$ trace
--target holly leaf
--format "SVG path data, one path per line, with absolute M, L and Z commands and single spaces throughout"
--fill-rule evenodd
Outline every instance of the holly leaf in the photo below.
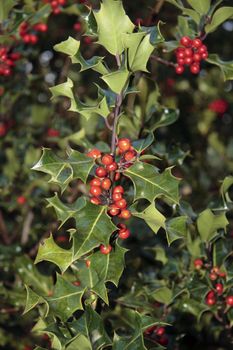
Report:
M 185 216 L 181 216 L 179 217 L 178 217 L 166 220 L 165 224 L 167 240 L 169 245 L 176 240 L 186 238 L 187 236 L 187 217 Z
M 93 158 L 88 157 L 84 154 L 77 151 L 71 149 L 69 153 L 68 158 L 64 160 L 55 155 L 52 150 L 43 148 L 42 156 L 38 162 L 33 166 L 32 170 L 40 171 L 50 175 L 51 177 L 49 182 L 57 183 L 61 188 L 64 191 L 71 180 L 76 179 L 81 179 L 85 184 L 89 174 L 94 164 Z
M 145 131 L 152 132 L 159 128 L 167 126 L 173 124 L 179 117 L 179 110 L 167 108 L 164 108 L 162 113 L 159 117 L 150 127 L 150 128 Z
M 160 213 L 155 206 L 154 202 L 153 204 L 152 202 L 146 209 L 141 212 L 136 212 L 132 211 L 132 215 L 137 217 L 143 219 L 152 230 L 155 233 L 157 233 L 160 228 L 164 228 L 165 230 L 165 223 L 166 219 L 165 216 Z
M 55 86 L 51 88 L 50 89 L 53 98 L 60 96 L 66 97 L 70 99 L 70 104 L 71 102 L 70 108 L 67 110 L 74 112 L 80 113 L 82 115 L 88 120 L 93 114 L 97 114 L 105 118 L 109 115 L 110 112 L 108 106 L 105 96 L 102 96 L 98 99 L 97 104 L 93 105 L 94 106 L 89 106 L 80 101 L 78 98 L 74 97 L 73 91 L 72 90 L 74 85 L 73 84 L 72 80 L 68 78 L 66 82 Z
M 44 240 L 44 242 L 40 244 L 38 252 L 35 260 L 35 264 L 36 264 L 42 261 L 49 261 L 53 263 L 59 267 L 61 271 L 61 272 L 65 272 L 66 270 L 71 264 L 73 260 L 73 256 L 72 249 L 67 250 L 60 247 L 54 242 L 52 234 L 51 234 L 49 238 Z
M 118 55 L 122 53 L 124 49 L 122 38 L 122 33 L 132 33 L 134 29 L 134 25 L 126 14 L 122 5 L 122 1 L 114 0 L 103 0 L 100 7 L 100 11 L 94 11 L 93 13 L 97 23 L 98 43 L 102 45 L 113 55 Z
M 163 286 L 165 287 L 158 288 L 155 290 L 150 293 L 152 294 L 150 294 L 153 299 L 160 303 L 162 303 L 167 305 L 171 303 L 173 295 L 172 290 L 167 287 Z
M 231 80 L 233 79 L 233 61 L 222 61 L 219 57 L 218 55 L 214 54 L 210 54 L 206 61 L 214 65 L 216 65 L 221 69 L 224 79 L 224 81 Z
M 137 161 L 123 173 L 133 181 L 135 192 L 135 200 L 142 198 L 144 198 L 152 202 L 159 197 L 165 197 L 175 203 L 178 203 L 179 199 L 178 186 L 179 180 L 171 174 L 171 168 L 167 168 L 163 173 L 159 174 L 156 168 L 152 165 L 143 162 Z
M 47 298 L 48 303 L 50 308 L 56 316 L 57 315 L 64 323 L 70 317 L 71 317 L 74 312 L 78 310 L 83 310 L 81 299 L 83 295 L 85 288 L 79 286 L 75 286 L 67 281 L 61 276 L 57 273 L 57 280 L 55 285 L 54 292 L 52 296 Z
M 214 266 L 222 266 L 227 258 L 232 254 L 231 247 L 231 243 L 229 247 L 227 240 L 224 238 L 219 238 L 213 245 L 213 262 Z
M 32 290 L 29 286 L 25 285 L 26 290 L 27 294 L 26 301 L 25 309 L 24 310 L 23 315 L 30 311 L 31 310 L 39 304 L 44 303 L 45 303 L 47 307 L 47 310 L 46 315 L 48 311 L 48 307 L 49 307 L 45 299 L 40 296 Z
M 73 243 L 74 255 L 74 259 L 78 259 L 100 245 L 101 244 L 108 245 L 110 237 L 113 232 L 117 230 L 117 228 L 112 222 L 110 218 L 106 212 L 107 208 L 104 206 L 98 206 L 88 202 L 87 205 L 78 212 L 77 212 L 75 216 L 77 232 L 73 234 L 73 238 L 74 244 Z
M 187 312 L 192 314 L 197 317 L 197 318 L 199 322 L 202 315 L 204 312 L 209 310 L 209 308 L 207 305 L 193 299 L 182 299 L 179 304 L 180 307 L 183 312 Z
M 200 14 L 203 15 L 207 14 L 208 10 L 209 11 L 211 3 L 211 0 L 187 0 L 188 4 L 196 11 Z
M 149 133 L 145 139 L 140 139 L 138 140 L 133 142 L 133 146 L 136 151 L 140 154 L 145 150 L 153 143 L 154 139 L 154 135 L 153 133 Z
M 107 75 L 102 76 L 102 78 L 105 82 L 110 88 L 111 90 L 117 94 L 118 94 L 124 89 L 127 87 L 127 82 L 129 77 L 129 73 L 128 70 L 124 69 L 125 70 L 118 70 L 114 72 L 106 74 Z
M 199 214 L 197 221 L 197 227 L 201 238 L 203 242 L 210 241 L 216 235 L 218 230 L 221 229 L 226 230 L 226 226 L 228 225 L 228 221 L 225 213 L 223 213 L 216 215 L 209 209 L 205 210 Z
M 88 69 L 93 69 L 93 70 L 98 72 L 101 74 L 107 74 L 108 72 L 107 68 L 104 65 L 102 61 L 103 61 L 103 57 L 101 57 L 93 56 L 91 59 L 87 60 L 84 59 L 80 52 L 80 41 L 77 40 L 71 37 L 68 38 L 68 39 L 54 46 L 54 50 L 58 52 L 61 52 L 69 56 L 72 62 L 73 63 L 77 63 L 81 65 L 81 69 L 80 72 L 84 71 Z
M 11 0 L 4 0 L 0 2 L 0 22 L 2 22 L 7 19 L 8 19 L 8 15 L 11 10 L 17 3 L 17 1 Z
M 70 324 L 70 328 L 74 334 L 81 334 L 87 338 L 92 345 L 91 349 L 99 350 L 111 345 L 112 342 L 107 333 L 104 326 L 103 320 L 97 312 L 93 310 L 91 306 L 87 305 L 85 309 L 85 313 L 79 319 L 75 321 Z
M 220 192 L 222 196 L 223 200 L 225 204 L 230 203 L 232 203 L 232 199 L 230 197 L 228 192 L 231 187 L 233 184 L 233 176 L 227 176 L 223 181 L 220 188 Z
M 217 9 L 215 13 L 213 15 L 210 22 L 205 27 L 205 32 L 208 33 L 215 31 L 219 25 L 220 25 L 228 19 L 233 18 L 233 7 L 222 7 L 218 9 Z

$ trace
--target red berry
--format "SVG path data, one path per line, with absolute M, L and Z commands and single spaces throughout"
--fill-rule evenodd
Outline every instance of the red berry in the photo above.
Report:
M 118 181 L 120 179 L 121 175 L 119 172 L 116 172 L 115 175 L 115 179 L 114 177 L 115 181 Z
M 180 65 L 177 65 L 175 69 L 176 73 L 180 75 L 181 74 L 184 72 L 184 67 Z
M 106 169 L 110 172 L 114 171 L 118 169 L 118 166 L 116 162 L 111 163 L 113 164 L 106 165 Z
M 185 49 L 182 48 L 181 50 L 181 48 L 177 51 L 176 52 L 177 59 L 184 59 L 185 55 Z
M 98 197 L 102 192 L 101 188 L 98 186 L 91 186 L 90 191 L 89 190 L 90 194 L 91 194 L 96 197 Z
M 118 237 L 124 240 L 125 239 L 127 239 L 130 235 L 130 231 L 127 229 L 120 229 L 119 232 Z
M 11 59 L 15 61 L 20 59 L 21 58 L 21 54 L 18 52 L 14 52 L 10 54 Z
M 196 269 L 201 269 L 204 263 L 203 263 L 202 259 L 195 259 L 194 261 L 194 265 Z
M 165 328 L 164 327 L 161 327 L 157 328 L 155 332 L 157 336 L 161 336 L 165 334 Z
M 73 27 L 75 31 L 79 32 L 80 30 L 81 32 L 82 26 L 80 22 L 76 22 L 78 23 L 75 23 Z
M 215 296 L 215 292 L 212 290 L 208 292 L 206 296 L 207 300 L 209 298 L 214 298 Z
M 184 60 L 185 64 L 187 65 L 191 65 L 193 61 L 193 58 L 191 57 L 186 57 Z
M 207 47 L 204 45 L 203 45 L 198 49 L 198 53 L 202 53 L 200 54 L 208 52 Z
M 191 65 L 190 68 L 191 73 L 196 74 L 198 74 L 200 71 L 200 66 L 196 63 L 195 63 Z
M 209 278 L 213 281 L 217 279 L 219 277 L 215 274 L 217 273 L 210 273 L 209 276 Z
M 100 157 L 101 157 L 101 152 L 97 149 L 93 149 L 87 153 L 87 156 L 92 158 L 96 159 Z
M 124 188 L 123 187 L 119 185 L 120 186 L 116 186 L 113 190 L 113 193 L 122 193 L 123 195 L 124 191 Z
M 31 39 L 31 36 L 28 34 L 27 34 L 23 36 L 23 39 L 24 43 L 30 43 Z
M 98 167 L 95 171 L 96 176 L 100 177 L 101 178 L 105 177 L 107 174 L 107 173 L 106 169 L 102 167 Z
M 61 13 L 61 9 L 57 7 L 53 9 L 53 14 L 56 15 L 60 14 Z
M 126 229 L 127 227 L 125 224 L 121 223 L 120 223 L 116 226 L 121 229 Z
M 92 38 L 87 36 L 85 38 L 84 36 L 84 40 L 83 38 L 85 44 L 90 45 L 92 42 Z
M 118 192 L 114 193 L 113 192 L 112 198 L 114 202 L 119 201 L 121 198 L 122 200 L 122 193 Z
M 56 238 L 56 242 L 63 243 L 68 241 L 68 237 L 64 235 L 62 235 L 57 237 Z
M 81 284 L 81 282 L 77 280 L 71 283 L 75 286 L 80 286 Z
M 5 91 L 4 87 L 0 86 L 0 96 L 2 96 L 3 95 Z M 0 135 L 1 137 L 1 133 Z M 0 125 L 1 125 L 1 124 L 0 123 Z
M 183 64 L 184 66 L 185 62 L 184 58 L 178 58 L 177 61 L 178 65 L 182 66 Z
M 30 43 L 34 45 L 35 44 L 38 42 L 38 37 L 34 34 L 30 34 Z
M 90 185 L 93 186 L 101 186 L 101 180 L 98 178 L 94 178 L 90 181 Z
M 190 48 L 186 48 L 184 52 L 186 58 L 187 57 L 192 57 L 193 55 L 193 50 Z
M 102 164 L 107 165 L 109 165 L 113 163 L 114 161 L 113 157 L 109 154 L 107 154 L 103 156 L 101 160 L 102 162 Z
M 100 248 L 100 252 L 103 254 L 107 255 L 111 252 L 112 248 L 111 245 L 105 246 L 106 245 L 101 245 Z
M 116 216 L 120 213 L 120 209 L 115 205 L 114 204 L 110 206 L 108 212 L 109 215 L 112 216 Z
M 205 52 L 203 53 L 202 54 L 202 59 L 205 60 L 208 58 L 208 54 L 209 53 Z
M 102 180 L 101 187 L 105 190 L 109 190 L 111 186 L 111 180 L 108 178 L 106 178 Z
M 124 156 L 124 158 L 126 161 L 130 161 L 135 158 L 136 154 L 136 152 L 134 151 L 127 151 Z
M 96 205 L 100 205 L 101 203 L 100 199 L 96 197 L 92 197 L 90 200 L 91 203 Z
M 180 43 L 182 45 L 186 47 L 190 46 L 192 42 L 192 40 L 187 36 L 185 36 L 181 38 Z
M 4 123 L 0 123 L 0 137 L 1 137 L 5 136 L 7 132 L 7 128 L 5 124 Z
M 22 196 L 19 196 L 17 199 L 17 203 L 21 205 L 25 204 L 27 200 L 26 201 L 26 197 Z
M 168 342 L 168 337 L 165 335 L 161 336 L 157 341 L 158 343 L 163 346 L 167 346 Z
M 91 264 L 91 261 L 87 259 L 86 262 L 85 262 L 87 267 L 89 268 Z
M 209 109 L 214 112 L 219 114 L 223 114 L 227 111 L 228 107 L 228 102 L 223 99 L 218 99 L 213 101 L 209 104 L 208 109 Z
M 223 284 L 221 283 L 217 283 L 215 286 L 215 288 L 217 292 L 218 295 L 222 295 L 223 291 Z
M 215 266 L 211 269 L 211 273 L 219 274 L 220 270 L 219 267 Z
M 127 203 L 125 199 L 123 198 L 115 202 L 115 205 L 120 209 L 125 209 L 127 207 Z
M 198 53 L 194 53 L 193 57 L 193 61 L 198 62 L 200 62 L 202 58 L 202 55 Z
M 233 306 L 233 295 L 229 295 L 231 296 L 227 296 L 226 299 L 226 304 L 229 306 Z
M 213 297 L 209 298 L 206 299 L 206 304 L 210 306 L 212 306 L 216 304 L 216 299 Z
M 60 135 L 60 131 L 56 129 L 50 128 L 47 130 L 47 136 L 52 137 L 58 137 Z
M 119 217 L 125 219 L 129 219 L 131 216 L 131 212 L 127 209 L 123 209 L 119 215 Z
M 131 143 L 129 139 L 127 138 L 121 138 L 120 140 L 119 138 L 118 145 L 119 149 L 124 152 L 128 151 L 130 149 Z
M 193 38 L 192 45 L 192 46 L 196 48 L 200 48 L 202 45 L 202 41 L 200 39 L 196 38 L 194 40 Z

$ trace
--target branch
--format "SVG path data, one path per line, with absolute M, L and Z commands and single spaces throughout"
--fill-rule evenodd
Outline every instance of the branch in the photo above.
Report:
M 174 67 L 175 69 L 176 65 L 176 64 L 170 61 L 165 60 L 157 56 L 153 55 L 152 54 L 151 59 L 152 59 L 158 62 L 167 66 Z
M 33 221 L 34 215 L 32 211 L 29 211 L 24 222 L 21 238 L 21 244 L 24 245 L 27 243 L 31 227 L 32 221 Z
M 11 239 L 10 239 L 8 231 L 6 226 L 5 223 L 2 212 L 0 210 L 0 233 L 2 237 L 2 240 L 4 244 L 9 245 L 11 244 Z

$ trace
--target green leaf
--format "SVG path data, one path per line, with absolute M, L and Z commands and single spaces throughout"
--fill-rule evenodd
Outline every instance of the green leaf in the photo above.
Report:
M 157 121 L 153 123 L 153 125 L 149 128 L 148 132 L 152 132 L 159 128 L 167 126 L 173 124 L 179 117 L 179 111 L 175 109 L 164 108 L 162 114 L 158 119 Z
M 192 18 L 197 25 L 199 25 L 201 18 L 200 14 L 198 14 L 195 10 L 184 8 L 183 10 L 183 14 L 187 15 Z
M 54 46 L 54 50 L 68 55 L 73 63 L 77 63 L 81 65 L 81 72 L 84 71 L 88 69 L 92 69 L 102 74 L 106 74 L 109 72 L 108 71 L 102 62 L 104 57 L 100 57 L 94 56 L 90 59 L 89 60 L 85 60 L 82 56 L 79 50 L 80 48 L 80 41 L 77 40 L 71 37 L 68 38 L 68 39 Z
M 187 0 L 187 1 L 192 8 L 200 14 L 202 15 L 207 14 L 210 8 L 211 0 Z
M 78 268 L 77 277 L 81 284 L 81 286 L 85 286 L 98 295 L 104 300 L 104 302 L 108 303 L 108 298 L 107 291 L 105 285 L 106 282 L 112 282 L 117 286 L 122 273 L 124 268 L 124 256 L 127 250 L 117 244 L 116 245 L 109 255 L 102 255 L 99 251 L 94 253 L 88 258 L 91 266 L 87 267 L 85 261 L 79 261 L 74 265 Z
M 182 311 L 190 313 L 197 317 L 197 318 L 199 322 L 202 315 L 205 311 L 209 310 L 209 307 L 206 305 L 199 302 L 201 301 L 197 301 L 193 299 L 183 299 L 179 304 Z
M 221 267 L 224 263 L 227 258 L 231 255 L 231 248 L 227 243 L 226 239 L 222 238 L 219 238 L 213 245 L 213 265 Z
M 110 112 L 108 106 L 107 101 L 105 96 L 101 96 L 98 100 L 96 105 L 92 106 L 89 106 L 83 103 L 77 98 L 75 98 L 72 90 L 73 86 L 73 84 L 72 80 L 68 78 L 66 82 L 55 86 L 51 88 L 50 89 L 50 90 L 52 94 L 52 98 L 60 96 L 66 97 L 70 99 L 71 104 L 69 109 L 67 110 L 74 112 L 80 113 L 82 115 L 88 120 L 93 114 L 97 114 L 105 118 L 109 115 Z
M 139 153 L 141 153 L 145 150 L 153 143 L 154 139 L 154 135 L 153 133 L 149 133 L 147 137 L 144 139 L 140 139 L 136 141 L 133 142 L 133 146 L 135 150 Z
M 53 235 L 50 235 L 50 237 L 40 244 L 38 252 L 36 257 L 35 264 L 36 264 L 42 261 L 49 261 L 53 263 L 59 267 L 62 272 L 64 272 L 71 264 L 73 260 L 72 256 L 73 258 L 72 249 L 68 250 L 63 249 L 56 244 L 53 239 Z
M 73 285 L 67 281 L 61 276 L 57 273 L 57 279 L 55 287 L 53 296 L 48 298 L 47 299 L 50 308 L 62 321 L 66 321 L 75 311 L 83 309 L 81 299 L 83 295 L 85 288 L 79 287 Z
M 84 197 L 80 197 L 71 205 L 65 204 L 61 202 L 56 192 L 53 197 L 49 198 L 46 199 L 48 203 L 49 203 L 47 207 L 53 207 L 56 213 L 57 217 L 61 222 L 59 228 L 64 225 L 64 224 L 69 218 L 74 217 L 75 213 L 82 209 L 85 205 L 86 201 Z
M 162 287 L 157 289 L 152 292 L 151 293 L 151 297 L 157 301 L 159 302 L 167 305 L 171 303 L 173 294 L 171 290 L 169 288 L 165 287 Z
M 179 199 L 178 186 L 179 180 L 171 174 L 171 168 L 166 169 L 163 173 L 159 174 L 154 166 L 149 164 L 138 161 L 136 162 L 123 173 L 130 178 L 133 182 L 135 191 L 135 200 L 138 199 L 143 198 L 147 199 L 151 202 L 153 202 L 155 198 L 161 197 L 165 197 L 173 202 L 178 203 Z
M 102 78 L 105 82 L 110 88 L 111 90 L 117 94 L 121 93 L 121 91 L 127 87 L 127 82 L 129 77 L 129 73 L 128 70 L 124 69 L 126 70 L 119 70 L 102 76 Z
M 26 285 L 25 286 L 27 294 L 26 301 L 25 309 L 24 310 L 23 315 L 30 311 L 31 310 L 36 306 L 39 304 L 44 303 L 48 304 L 47 303 L 46 300 L 33 291 L 31 288 Z M 48 308 L 48 305 L 47 306 Z M 48 309 L 47 310 L 48 312 Z
M 166 226 L 166 232 L 167 240 L 169 245 L 176 240 L 186 238 L 187 236 L 187 217 L 185 216 L 181 216 L 179 217 L 178 217 L 166 220 L 165 224 Z
M 209 241 L 216 235 L 218 230 L 222 229 L 226 230 L 226 226 L 228 225 L 228 221 L 226 217 L 225 213 L 217 214 L 219 215 L 214 215 L 212 211 L 209 209 L 207 209 L 200 213 L 197 220 L 197 227 L 201 238 L 203 242 Z
M 90 342 L 92 345 L 91 349 L 94 349 L 99 350 L 104 348 L 107 346 L 111 345 L 111 340 L 105 330 L 103 320 L 99 314 L 93 310 L 91 306 L 87 305 L 85 309 L 85 313 L 76 321 L 72 322 L 71 326 L 70 324 L 70 329 L 72 330 L 74 334 L 81 334 L 85 336 Z
M 168 2 L 180 9 L 183 10 L 183 6 L 181 6 L 179 2 L 176 0 L 165 0 Z
M 155 253 L 155 260 L 162 262 L 163 266 L 164 265 L 168 262 L 168 259 L 166 255 L 165 250 L 163 247 L 157 246 L 153 248 L 153 250 Z
M 114 0 L 103 0 L 99 11 L 95 11 L 94 14 L 97 23 L 98 31 L 98 42 L 105 47 L 107 51 L 114 55 L 118 55 L 122 53 L 124 49 L 122 38 L 122 33 L 132 33 L 134 29 L 134 25 L 129 18 L 125 13 L 122 3 L 122 1 Z
M 4 22 L 3 21 L 8 19 L 8 16 L 11 9 L 16 5 L 18 1 L 10 0 L 2 0 L 0 3 L 0 22 Z
M 224 201 L 224 203 L 232 203 L 232 201 L 230 197 L 228 192 L 230 188 L 233 184 L 233 176 L 227 176 L 223 181 L 221 185 L 220 192 Z
M 92 10 L 90 10 L 90 11 L 87 15 L 83 15 L 82 13 L 82 18 L 84 19 L 86 26 L 85 30 L 85 34 L 89 36 L 97 36 L 97 21 L 96 23 L 95 17 Z
M 215 31 L 217 27 L 228 19 L 233 18 L 233 7 L 222 7 L 218 9 L 217 9 L 215 13 L 213 15 L 211 19 L 211 22 L 206 25 L 205 28 L 205 32 L 208 33 Z
M 88 157 L 84 154 L 77 151 L 71 149 L 69 152 L 68 159 L 64 160 L 55 155 L 52 150 L 44 148 L 40 160 L 33 166 L 32 170 L 40 171 L 50 175 L 51 177 L 49 182 L 57 183 L 63 190 L 65 190 L 69 182 L 74 179 L 81 179 L 85 184 L 89 174 L 94 164 L 93 158 Z
M 78 259 L 95 248 L 102 244 L 106 245 L 109 244 L 109 240 L 112 233 L 117 230 L 117 227 L 113 224 L 111 219 L 106 213 L 107 208 L 104 206 L 98 206 L 88 202 L 86 206 L 78 212 L 77 212 L 75 216 L 77 231 L 73 236 L 74 242 L 74 259 Z
M 161 227 L 165 229 L 165 222 L 166 218 L 158 211 L 153 202 L 152 204 L 147 207 L 146 209 L 141 212 L 136 212 L 132 211 L 132 215 L 137 217 L 143 219 L 152 230 L 156 234 Z
M 221 69 L 224 79 L 224 81 L 231 80 L 233 79 L 233 61 L 222 61 L 219 57 L 218 55 L 214 54 L 210 54 L 206 61 L 212 64 L 216 65 Z

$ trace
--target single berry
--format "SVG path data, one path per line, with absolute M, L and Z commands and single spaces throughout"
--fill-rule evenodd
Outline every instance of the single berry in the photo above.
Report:
M 121 223 L 120 223 L 116 226 L 121 229 L 126 229 L 127 227 L 125 224 Z
M 157 328 L 155 332 L 157 336 L 161 336 L 165 334 L 165 328 L 164 327 L 161 327 Z
M 112 198 L 114 202 L 119 201 L 121 198 L 122 200 L 122 193 L 118 192 L 117 193 L 113 193 Z
M 117 181 L 120 179 L 121 175 L 118 171 L 117 173 L 116 171 L 114 180 Z
M 127 201 L 123 198 L 115 202 L 115 205 L 120 209 L 125 209 L 127 206 Z
M 201 269 L 203 265 L 204 264 L 202 259 L 195 259 L 194 261 L 194 265 L 196 269 Z
M 90 185 L 93 186 L 101 186 L 101 180 L 98 178 L 94 178 L 90 181 Z
M 202 58 L 202 55 L 198 53 L 194 53 L 193 57 L 193 61 L 196 62 L 200 62 Z
M 56 129 L 52 128 L 49 128 L 47 131 L 47 136 L 50 137 L 58 137 L 60 135 L 60 131 Z
M 111 186 L 111 180 L 109 178 L 105 178 L 102 180 L 101 187 L 105 190 L 109 190 Z
M 186 47 L 190 46 L 192 42 L 192 40 L 187 36 L 185 36 L 181 38 L 180 43 L 182 45 Z
M 119 149 L 124 152 L 128 151 L 130 149 L 131 143 L 129 139 L 127 138 L 121 138 L 120 140 L 119 138 L 118 145 Z
M 73 27 L 75 31 L 79 32 L 80 30 L 81 32 L 82 26 L 80 22 L 76 22 L 78 23 L 75 23 Z
M 118 166 L 116 162 L 111 163 L 113 164 L 106 165 L 106 167 L 107 171 L 112 172 L 112 171 L 116 171 L 118 168 Z
M 200 66 L 196 63 L 195 63 L 191 65 L 190 68 L 191 73 L 196 74 L 198 74 L 200 71 Z
M 74 286 L 80 286 L 81 284 L 81 282 L 77 280 L 72 283 Z
M 218 277 L 216 273 L 210 273 L 209 276 L 210 280 L 214 281 L 214 279 L 215 281 Z
M 124 188 L 123 187 L 119 185 L 120 186 L 116 186 L 113 190 L 113 193 L 122 193 L 123 195 L 124 191 Z
M 180 75 L 181 74 L 184 72 L 184 67 L 180 65 L 177 65 L 175 69 L 176 73 Z
M 112 248 L 111 245 L 105 246 L 106 245 L 101 245 L 100 248 L 100 252 L 103 254 L 107 255 L 111 252 Z
M 118 237 L 124 240 L 125 239 L 127 239 L 130 235 L 130 231 L 127 229 L 120 229 L 119 232 Z
M 160 337 L 157 341 L 160 345 L 165 346 L 167 346 L 168 342 L 168 337 L 165 335 L 164 335 Z
M 120 209 L 115 205 L 114 204 L 110 206 L 108 212 L 109 215 L 112 216 L 116 216 L 120 213 Z
M 219 267 L 215 266 L 211 269 L 211 273 L 219 274 L 220 270 Z
M 216 304 L 216 300 L 213 296 L 213 298 L 208 298 L 206 299 L 206 303 L 208 306 L 212 306 Z
M 186 58 L 187 57 L 192 57 L 193 55 L 193 50 L 190 48 L 186 48 L 184 52 Z
M 109 165 L 113 163 L 114 161 L 113 157 L 109 154 L 107 154 L 103 156 L 101 160 L 102 162 L 102 164 L 107 165 Z
M 135 151 L 128 151 L 124 154 L 124 158 L 126 161 L 130 161 L 134 159 L 136 155 Z
M 1 137 L 5 136 L 7 132 L 7 128 L 5 124 L 4 123 L 0 123 L 0 137 Z
M 207 300 L 209 298 L 215 298 L 215 292 L 212 290 L 208 292 L 206 296 Z
M 187 65 L 191 65 L 193 61 L 193 58 L 191 57 L 186 57 L 184 60 L 185 64 Z
M 91 264 L 91 262 L 88 258 L 85 263 L 86 263 L 87 268 L 89 268 Z
M 227 296 L 226 299 L 226 303 L 227 305 L 232 307 L 233 305 L 233 295 L 229 295 L 231 296 Z
M 215 286 L 216 291 L 218 295 L 222 295 L 223 291 L 223 284 L 221 283 L 217 283 Z
M 119 215 L 119 217 L 125 219 L 129 219 L 131 216 L 131 212 L 127 209 L 123 209 Z
M 100 205 L 101 203 L 100 199 L 96 197 L 92 197 L 90 200 L 91 203 L 96 205 Z
M 201 54 L 208 52 L 207 47 L 204 45 L 203 45 L 198 49 L 198 53 L 202 53 Z
M 183 58 L 178 58 L 177 60 L 177 64 L 181 66 L 183 66 L 185 63 L 185 59 Z
M 96 176 L 100 177 L 101 178 L 105 177 L 107 174 L 107 173 L 106 169 L 102 167 L 98 167 L 95 171 Z
M 208 58 L 208 54 L 209 53 L 205 52 L 203 53 L 202 54 L 202 59 L 205 60 Z
M 90 191 L 89 191 L 91 195 L 98 197 L 102 192 L 101 188 L 98 186 L 91 186 Z
M 193 38 L 192 45 L 192 46 L 196 48 L 200 48 L 202 45 L 202 41 L 200 39 L 196 38 L 194 40 Z
M 101 152 L 97 149 L 93 149 L 87 153 L 87 156 L 92 158 L 96 159 L 100 157 L 101 157 Z
M 21 205 L 25 204 L 27 200 L 26 201 L 26 197 L 22 196 L 19 196 L 17 199 L 17 203 Z

